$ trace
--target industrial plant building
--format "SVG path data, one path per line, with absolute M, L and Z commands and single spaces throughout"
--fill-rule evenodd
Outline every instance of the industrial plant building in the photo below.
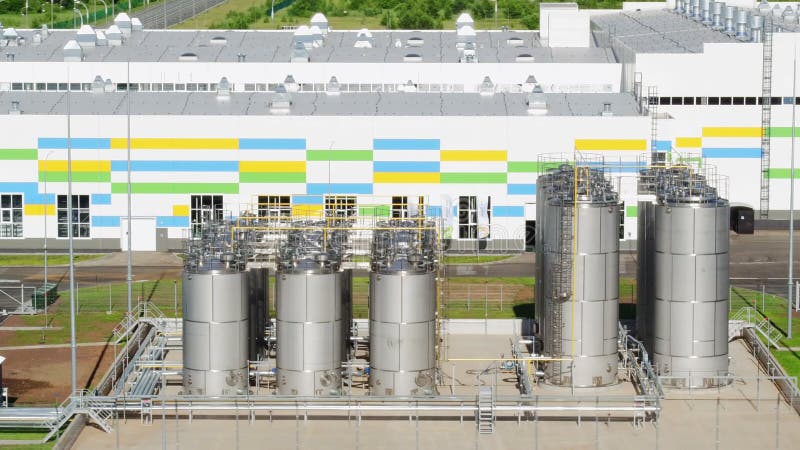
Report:
M 600 155 L 622 204 L 619 239 L 633 242 L 637 237 L 637 173 L 650 152 L 664 152 L 671 161 L 689 161 L 717 169 L 720 192 L 734 204 L 754 208 L 757 218 L 785 218 L 787 212 L 793 96 L 792 77 L 799 17 L 793 5 L 739 5 L 735 2 L 702 4 L 626 3 L 622 11 L 586 11 L 571 5 L 542 5 L 542 31 L 476 31 L 469 15 L 460 17 L 455 31 L 336 31 L 317 15 L 310 25 L 287 31 L 148 31 L 122 13 L 108 29 L 18 30 L 4 27 L 0 33 L 1 215 L 0 238 L 5 249 L 40 249 L 46 236 L 50 249 L 67 247 L 67 152 L 71 149 L 76 249 L 126 250 L 127 196 L 130 181 L 133 250 L 180 249 L 181 241 L 209 218 L 236 217 L 250 210 L 262 215 L 321 217 L 352 214 L 401 217 L 417 210 L 441 220 L 452 250 L 522 251 L 535 231 L 537 182 L 542 154 Z

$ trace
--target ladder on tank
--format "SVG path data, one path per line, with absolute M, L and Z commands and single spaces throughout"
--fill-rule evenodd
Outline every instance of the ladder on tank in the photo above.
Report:
M 562 339 L 564 323 L 563 312 L 563 303 L 570 298 L 571 288 L 573 237 L 573 230 L 574 210 L 572 205 L 562 205 L 561 209 L 560 232 L 561 241 L 560 243 L 558 264 L 554 268 L 554 281 L 552 289 L 552 297 L 554 301 L 552 309 L 552 356 L 563 356 Z M 561 362 L 556 361 L 551 364 L 551 372 L 554 383 L 561 384 L 562 368 Z
M 770 181 L 769 177 L 771 142 L 770 137 L 771 115 L 772 91 L 771 87 L 772 75 L 772 62 L 773 22 L 771 14 L 764 15 L 762 47 L 763 51 L 762 82 L 762 98 L 761 151 L 760 207 L 759 217 L 763 219 L 768 218 L 769 211 Z
M 477 414 L 478 428 L 479 434 L 493 434 L 494 430 L 495 412 L 494 413 L 495 401 L 493 389 L 490 385 L 486 387 L 480 387 L 478 397 L 478 409 Z

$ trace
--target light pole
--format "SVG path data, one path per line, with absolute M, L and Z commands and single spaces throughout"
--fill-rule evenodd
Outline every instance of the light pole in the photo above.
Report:
M 271 5 L 271 14 L 270 19 L 271 17 L 271 22 L 274 22 L 274 0 L 272 0 Z
M 44 243 L 43 247 L 44 253 L 44 280 L 43 284 L 44 304 L 45 328 L 48 328 L 48 316 L 47 312 L 48 292 L 47 286 L 48 282 L 48 261 L 47 238 L 48 240 L 47 231 L 47 203 L 44 206 Z M 45 201 L 47 201 L 47 179 L 48 175 L 47 171 L 48 159 L 55 151 L 49 151 L 44 159 L 45 163 L 44 166 L 45 170 L 44 179 L 44 191 Z
M 75 306 L 76 308 L 75 295 L 74 262 L 74 246 L 73 213 L 72 183 L 72 163 L 71 130 L 71 99 L 70 70 L 69 63 L 67 63 L 67 139 L 67 158 L 68 212 L 68 227 L 69 257 L 70 310 L 70 338 L 71 360 L 71 395 L 75 395 L 77 384 L 77 360 Z
M 794 245 L 794 203 L 795 179 L 794 175 L 795 165 L 795 142 L 796 132 L 795 127 L 797 94 L 796 93 L 797 71 L 797 48 L 795 43 L 794 49 L 793 70 L 792 111 L 791 138 L 790 190 L 789 247 L 788 295 L 787 298 L 788 309 L 787 322 L 787 339 L 792 339 L 793 306 L 793 279 Z
M 90 23 L 90 14 L 88 6 L 79 0 L 75 0 L 74 3 L 75 5 L 79 5 L 84 7 L 86 10 L 86 22 L 89 23 Z M 82 23 L 83 25 L 83 20 Z
M 108 6 L 105 0 L 94 0 L 95 13 L 95 15 L 94 19 L 96 25 L 97 23 L 97 2 L 100 1 L 104 6 L 104 17 L 107 18 L 108 16 Z
M 51 21 L 50 26 L 51 30 L 54 29 L 54 0 L 50 0 L 51 12 Z
M 83 18 L 82 14 L 77 8 L 73 8 L 73 28 L 75 25 L 74 18 L 74 14 L 77 13 L 80 20 L 81 28 L 83 25 Z

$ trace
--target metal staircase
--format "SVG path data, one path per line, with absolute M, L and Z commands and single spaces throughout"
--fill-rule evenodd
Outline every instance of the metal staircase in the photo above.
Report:
M 495 414 L 495 399 L 492 387 L 480 387 L 478 397 L 478 409 L 477 414 L 478 430 L 480 434 L 493 434 L 494 430 Z
M 760 192 L 760 204 L 759 217 L 763 219 L 768 218 L 769 212 L 770 178 L 769 180 L 770 158 L 770 138 L 772 91 L 771 87 L 772 75 L 773 20 L 770 14 L 764 15 L 762 47 L 763 51 L 762 82 L 762 112 L 761 135 L 761 169 Z
M 766 339 L 768 343 L 776 348 L 780 347 L 780 340 L 784 338 L 783 333 L 777 328 L 773 326 L 771 322 L 754 308 L 748 306 L 740 309 L 729 322 L 729 340 L 742 336 L 743 330 L 747 328 L 754 328 Z
M 113 420 L 115 404 L 114 400 L 107 397 L 97 398 L 93 396 L 87 396 L 83 398 L 83 408 L 95 424 L 96 424 L 107 433 L 113 432 L 112 420 Z

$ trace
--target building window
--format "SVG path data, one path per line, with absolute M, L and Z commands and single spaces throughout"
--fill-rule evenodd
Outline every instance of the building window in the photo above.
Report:
M 291 218 L 291 205 L 290 196 L 275 196 L 267 195 L 265 196 L 258 196 L 258 204 L 257 209 L 259 218 L 276 219 Z
M 745 104 L 748 105 L 755 105 L 757 104 L 757 100 L 756 97 L 746 97 L 745 100 Z
M 425 202 L 423 196 L 419 196 L 416 203 L 413 202 L 413 196 L 412 198 L 412 202 L 409 202 L 409 197 L 405 196 L 393 196 L 392 199 L 391 218 L 424 217 Z
M 192 237 L 199 237 L 201 233 L 203 224 L 212 221 L 220 221 L 224 218 L 223 211 L 223 195 L 193 195 L 191 198 L 190 209 Z
M 77 238 L 90 238 L 90 206 L 89 195 L 72 195 L 72 237 Z M 69 204 L 67 195 L 57 195 L 57 211 L 58 233 L 58 238 L 65 238 L 69 237 L 67 232 L 69 225 Z
M 694 105 L 695 101 L 695 98 L 693 97 L 684 97 L 683 100 L 684 105 Z
M 480 204 L 477 196 L 460 196 L 458 208 L 459 230 L 459 238 L 464 239 L 488 239 L 490 236 L 491 212 L 491 197 L 487 197 L 485 204 Z
M 0 196 L 0 238 L 19 238 L 23 237 L 22 194 L 4 194 Z
M 324 206 L 325 216 L 329 218 L 333 217 L 340 218 L 355 217 L 357 214 L 357 207 L 356 196 L 336 195 L 330 195 L 325 197 L 325 202 Z

